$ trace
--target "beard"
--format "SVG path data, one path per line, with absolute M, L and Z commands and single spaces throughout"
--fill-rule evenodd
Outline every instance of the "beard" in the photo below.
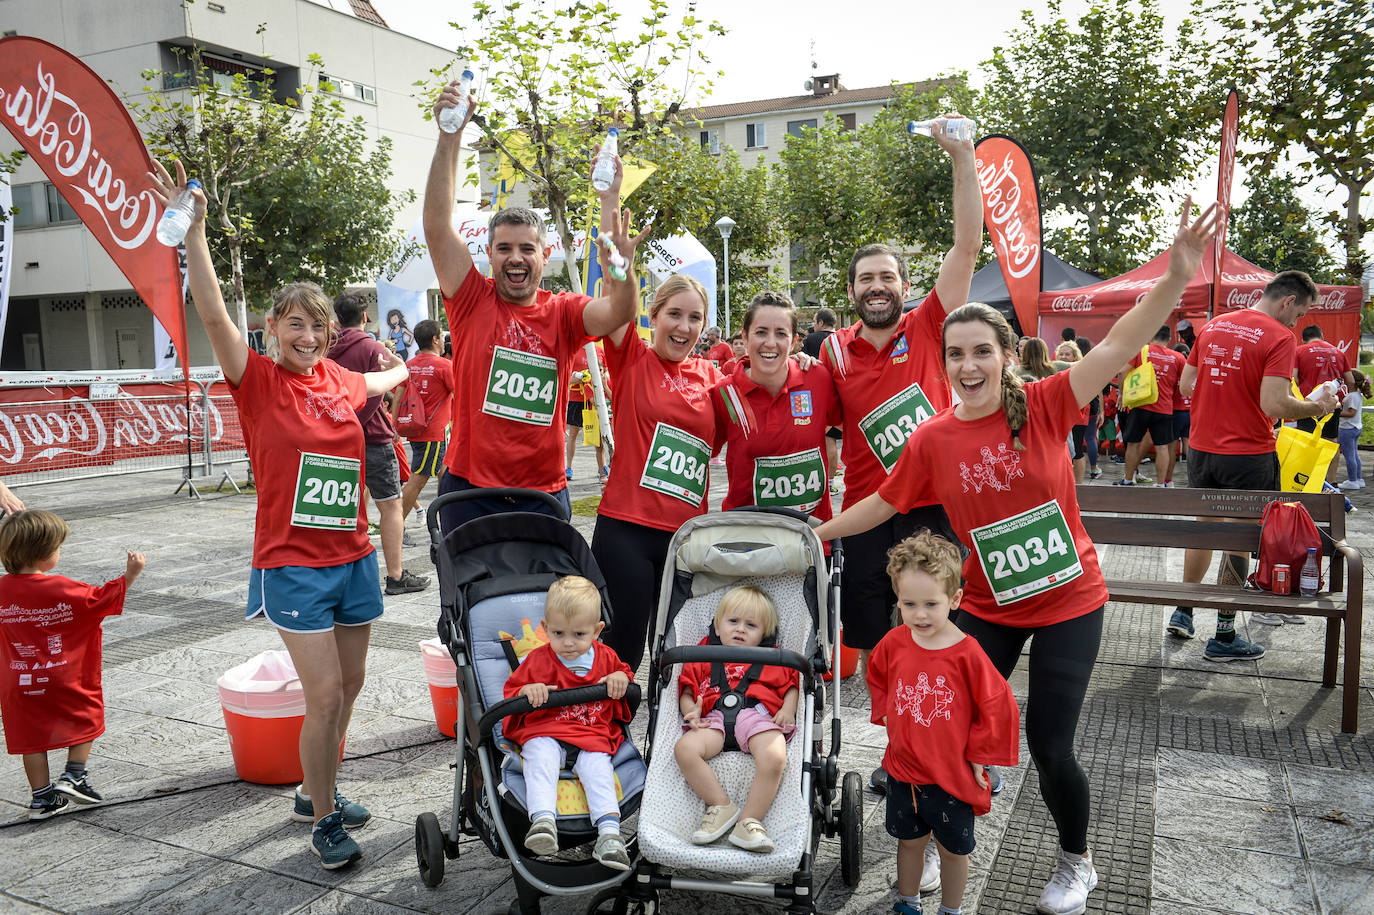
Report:
M 856 310 L 861 321 L 866 327 L 877 329 L 886 329 L 896 324 L 901 317 L 903 302 L 898 298 L 871 294 L 862 301 L 855 301 Z

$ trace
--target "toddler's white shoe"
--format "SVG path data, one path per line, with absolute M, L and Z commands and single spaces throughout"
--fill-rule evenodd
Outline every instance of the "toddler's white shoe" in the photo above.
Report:
M 730 834 L 729 839 L 730 843 L 740 848 L 762 854 L 772 853 L 775 849 L 775 845 L 766 832 L 760 821 L 754 818 L 744 818 L 739 821 Z
M 707 807 L 701 825 L 691 836 L 692 844 L 705 845 L 713 843 L 730 831 L 739 819 L 740 809 L 736 804 L 731 804 Z

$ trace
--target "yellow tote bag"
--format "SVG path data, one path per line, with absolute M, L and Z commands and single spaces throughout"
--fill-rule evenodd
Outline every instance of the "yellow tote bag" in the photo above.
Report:
M 1281 426 L 1276 441 L 1276 449 L 1281 467 L 1281 490 L 1289 492 L 1321 492 L 1329 465 L 1338 450 L 1338 443 L 1323 438 L 1320 433 L 1328 417 L 1324 416 L 1316 420 L 1314 431 L 1308 432 L 1289 426 Z M 1296 397 L 1303 397 L 1294 383 L 1293 390 Z
M 1155 404 L 1159 396 L 1155 369 L 1148 356 L 1148 344 L 1141 349 L 1141 364 L 1126 374 L 1123 379 L 1121 389 L 1121 403 L 1129 409 Z

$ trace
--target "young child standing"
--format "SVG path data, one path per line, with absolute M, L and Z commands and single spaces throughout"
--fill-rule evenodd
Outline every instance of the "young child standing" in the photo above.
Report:
M 147 563 L 144 554 L 129 551 L 124 575 L 97 587 L 49 573 L 60 560 L 60 548 L 70 530 L 58 515 L 42 510 L 22 510 L 0 526 L 0 560 L 8 574 L 0 579 L 0 661 L 5 665 L 0 682 L 0 716 L 3 720 L 8 753 L 21 756 L 33 794 L 27 818 L 40 821 L 61 812 L 70 800 L 85 805 L 100 803 L 104 797 L 90 785 L 86 767 L 94 739 L 104 733 L 104 710 L 101 677 L 101 619 L 122 613 L 126 591 Z M 65 770 L 55 783 L 50 780 L 47 752 L 65 748 L 68 753 Z
M 989 812 L 991 795 L 984 765 L 1016 766 L 1018 755 L 1019 712 L 1010 688 L 975 641 L 950 622 L 950 613 L 959 606 L 962 558 L 956 546 L 925 531 L 900 543 L 889 552 L 888 569 L 902 622 L 881 640 L 871 656 L 866 674 L 872 697 L 872 721 L 888 728 L 888 747 L 882 764 L 888 773 L 886 831 L 898 840 L 896 914 L 921 915 L 920 888 L 926 848 L 932 833 L 939 846 L 942 879 L 940 915 L 959 915 L 968 872 L 968 856 L 975 846 L 973 816 Z
M 684 732 L 675 746 L 675 756 L 686 781 L 707 806 L 700 828 L 691 835 L 693 844 L 708 845 L 729 832 L 729 842 L 743 849 L 768 854 L 776 848 L 761 823 L 778 792 L 786 762 L 786 743 L 794 731 L 799 696 L 797 671 L 782 667 L 729 663 L 719 665 L 696 661 L 685 665 L 679 679 L 679 702 Z M 776 634 L 779 616 L 771 599 L 761 589 L 749 585 L 732 588 L 722 597 L 714 618 L 714 631 L 723 646 L 751 647 Z M 744 701 L 734 718 L 731 749 L 738 748 L 755 757 L 756 773 L 742 809 L 733 803 L 706 762 L 727 748 L 726 717 L 722 694 L 742 691 Z
M 529 653 L 506 682 L 503 696 L 525 696 L 537 711 L 505 718 L 503 735 L 520 744 L 531 824 L 524 846 L 534 854 L 547 855 L 559 851 L 555 816 L 558 775 L 566 760 L 565 744 L 579 749 L 573 767 L 586 794 L 590 817 L 599 830 L 592 857 L 606 867 L 628 871 L 630 863 L 620 832 L 620 813 L 611 758 L 625 740 L 621 724 L 630 720 L 630 710 L 624 697 L 633 673 L 609 646 L 597 640 L 605 626 L 601 618 L 601 597 L 593 582 L 579 576 L 563 576 L 548 589 L 542 625 L 550 641 Z M 569 689 L 601 683 L 606 683 L 610 699 L 540 710 L 552 690 Z

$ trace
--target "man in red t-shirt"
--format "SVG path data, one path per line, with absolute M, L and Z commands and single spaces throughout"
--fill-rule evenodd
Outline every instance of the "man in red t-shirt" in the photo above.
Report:
M 1127 445 L 1124 478 L 1116 485 L 1135 485 L 1135 474 L 1144 453 L 1144 437 L 1148 432 L 1153 443 L 1158 486 L 1167 487 L 1172 481 L 1172 444 L 1176 438 L 1174 416 L 1175 391 L 1185 360 L 1169 347 L 1170 329 L 1166 324 L 1158 330 L 1148 349 L 1148 356 L 1155 371 L 1158 396 L 1156 402 L 1133 409 L 1126 414 L 1123 426 L 1123 439 Z M 1128 365 L 1128 369 L 1139 367 L 1142 361 L 1138 353 Z
M 440 477 L 444 465 L 454 388 L 453 368 L 451 362 L 442 357 L 442 331 L 437 321 L 425 320 L 416 324 L 413 334 L 419 352 L 406 364 L 411 377 L 407 383 L 416 387 L 424 407 L 426 427 L 422 434 L 409 440 L 411 448 L 411 475 L 402 488 L 402 518 L 407 517 L 417 504 L 421 493 L 431 477 Z M 399 410 L 399 397 L 395 405 Z
M 1302 394 L 1306 395 L 1320 384 L 1333 380 L 1342 382 L 1348 387 L 1354 384 L 1354 378 L 1346 355 L 1337 347 L 1324 341 L 1321 328 L 1313 323 L 1302 329 L 1303 343 L 1297 347 L 1295 378 Z M 1323 425 L 1322 437 L 1332 441 L 1338 440 L 1339 414 L 1334 412 Z M 1316 430 L 1316 418 L 1304 418 L 1297 421 L 1297 428 L 1310 432 Z
M 487 252 L 491 266 L 490 279 L 475 268 L 470 250 L 451 220 L 464 127 L 478 104 L 472 96 L 462 99 L 456 79 L 443 90 L 434 107 L 435 120 L 443 109 L 467 105 L 467 118 L 455 133 L 440 132 L 425 191 L 423 225 L 453 336 L 454 394 L 453 425 L 439 493 L 498 487 L 518 487 L 551 493 L 570 514 L 563 458 L 565 412 L 573 355 L 583 344 L 634 322 L 638 306 L 638 282 L 633 270 L 633 254 L 640 238 L 627 236 L 619 203 L 621 172 L 618 158 L 614 182 L 601 196 L 602 243 L 614 244 L 631 264 L 620 282 L 607 272 L 602 281 L 609 294 L 595 300 L 578 293 L 553 293 L 539 288 L 551 249 L 546 240 L 544 220 L 530 209 L 518 207 L 501 210 L 490 219 Z M 472 518 L 496 512 L 523 510 L 552 513 L 543 499 L 478 498 L 445 507 L 440 525 L 445 532 Z
M 710 326 L 705 333 L 706 357 L 715 363 L 718 369 L 727 361 L 734 357 L 734 352 L 732 347 L 721 339 L 722 331 L 718 326 Z
M 1218 315 L 1201 330 L 1180 379 L 1180 391 L 1192 399 L 1189 457 L 1189 486 L 1197 488 L 1280 490 L 1280 471 L 1272 419 L 1295 419 L 1323 415 L 1334 410 L 1339 401 L 1329 392 L 1314 402 L 1293 397 L 1290 384 L 1297 349 L 1291 330 L 1319 295 L 1309 275 L 1300 271 L 1283 271 L 1270 280 L 1260 301 L 1252 308 Z M 1215 661 L 1252 660 L 1263 656 L 1265 649 L 1238 636 L 1234 629 L 1235 611 L 1218 611 L 1217 634 L 1207 645 L 1204 656 Z M 1243 587 L 1248 571 L 1248 554 L 1224 552 L 1217 583 Z M 1200 582 L 1211 564 L 1211 550 L 1186 550 L 1183 581 L 1190 583 Z M 1193 637 L 1192 607 L 1179 606 L 1170 619 L 1167 631 L 1180 638 Z

